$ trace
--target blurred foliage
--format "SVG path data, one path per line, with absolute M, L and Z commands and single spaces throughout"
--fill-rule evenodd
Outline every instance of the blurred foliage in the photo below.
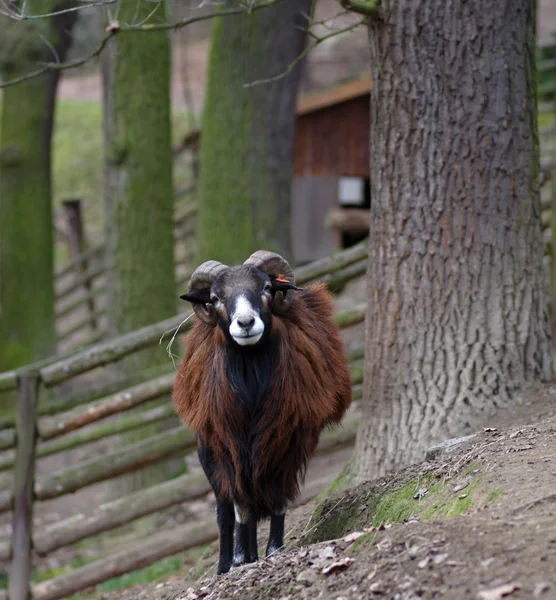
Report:
M 540 47 L 537 58 L 540 67 L 544 63 L 555 63 L 554 67 L 547 69 L 539 69 L 538 73 L 539 85 L 539 102 L 556 102 L 556 34 L 553 34 L 554 43 L 550 45 L 544 45 Z

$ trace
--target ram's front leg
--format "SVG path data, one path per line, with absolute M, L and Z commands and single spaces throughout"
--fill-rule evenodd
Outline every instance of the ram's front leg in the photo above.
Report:
M 286 508 L 282 512 L 272 515 L 270 522 L 270 530 L 269 539 L 266 551 L 266 557 L 279 552 L 283 549 L 284 543 L 284 531 Z
M 216 506 L 217 514 L 217 521 L 219 529 L 219 541 L 220 545 L 219 554 L 219 560 L 217 572 L 219 574 L 225 573 L 229 571 L 232 565 L 233 556 L 234 530 L 234 514 L 233 503 L 229 501 L 223 501 L 217 500 Z
M 246 509 L 237 506 L 234 506 L 236 523 L 236 539 L 235 550 L 232 565 L 235 567 L 247 563 L 257 562 L 258 558 L 257 537 L 257 522 L 253 515 Z

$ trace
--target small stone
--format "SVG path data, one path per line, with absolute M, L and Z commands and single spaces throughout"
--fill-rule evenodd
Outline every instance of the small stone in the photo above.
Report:
M 476 437 L 476 434 L 458 438 L 453 438 L 445 441 L 437 445 L 431 447 L 427 450 L 426 457 L 426 461 L 432 461 L 438 458 L 444 454 L 447 454 L 453 451 L 466 442 Z
M 317 579 L 317 573 L 312 569 L 306 569 L 297 574 L 296 581 L 300 583 L 311 584 L 315 583 Z
M 427 486 L 422 486 L 413 497 L 414 500 L 419 500 L 421 499 L 428 493 L 429 489 Z
M 467 487 L 468 487 L 471 481 L 471 478 L 467 477 L 455 485 L 453 486 L 452 491 L 455 493 L 461 491 Z

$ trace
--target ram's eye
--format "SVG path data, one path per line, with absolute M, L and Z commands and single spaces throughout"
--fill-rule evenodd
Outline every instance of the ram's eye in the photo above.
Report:
M 215 295 L 211 295 L 210 300 L 211 303 L 216 304 L 219 300 L 219 298 Z

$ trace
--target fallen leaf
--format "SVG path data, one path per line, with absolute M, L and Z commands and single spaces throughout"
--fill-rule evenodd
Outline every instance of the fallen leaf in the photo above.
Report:
M 488 590 L 480 591 L 479 596 L 481 600 L 499 600 L 507 596 L 520 589 L 517 584 L 507 584 Z
M 483 430 L 485 432 L 493 432 L 497 431 L 497 428 L 493 427 L 484 427 Z
M 487 568 L 496 560 L 493 556 L 482 561 L 481 562 L 481 567 L 486 569 Z
M 366 579 L 370 581 L 373 579 L 377 571 L 377 567 L 375 564 L 372 571 L 369 575 L 367 575 Z
M 550 585 L 548 583 L 544 582 L 539 582 L 535 584 L 533 592 L 533 596 L 536 598 L 542 596 L 540 595 L 544 595 L 544 592 L 548 591 L 550 589 Z
M 361 531 L 357 531 L 349 534 L 342 538 L 344 542 L 350 543 L 354 541 L 365 534 L 365 532 Z
M 439 554 L 435 556 L 434 556 L 433 560 L 434 564 L 438 565 L 445 561 L 448 557 L 448 554 L 446 553 L 442 554 Z
M 427 567 L 426 566 L 430 563 L 431 558 L 428 555 L 427 557 L 418 562 L 418 567 L 422 569 Z
M 467 494 L 462 494 L 458 496 L 458 499 L 462 500 L 466 498 L 467 496 Z
M 349 567 L 356 560 L 350 557 L 345 557 L 323 568 L 321 572 L 324 574 L 327 574 L 333 571 L 343 569 Z

